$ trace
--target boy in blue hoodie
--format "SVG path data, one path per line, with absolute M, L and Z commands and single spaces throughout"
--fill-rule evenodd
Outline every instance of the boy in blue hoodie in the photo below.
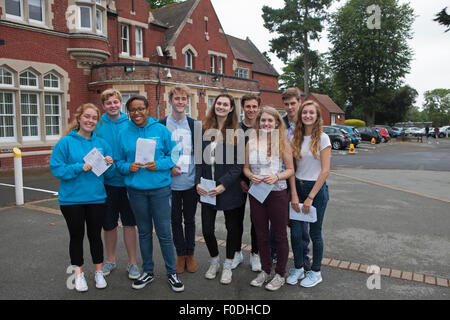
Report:
M 103 266 L 103 273 L 106 277 L 116 266 L 115 254 L 118 240 L 118 226 L 119 212 L 123 228 L 123 237 L 129 260 L 127 269 L 129 279 L 138 279 L 140 275 L 136 260 L 137 242 L 137 235 L 135 218 L 129 203 L 127 192 L 123 176 L 116 170 L 116 174 L 111 179 L 105 179 L 105 189 L 107 194 L 106 205 L 106 212 L 103 224 L 104 236 L 107 258 Z M 107 141 L 113 150 L 113 159 L 117 159 L 119 152 L 118 147 L 119 137 L 118 133 L 125 127 L 129 121 L 127 115 L 121 111 L 122 101 L 122 97 L 119 91 L 115 89 L 108 89 L 102 92 L 101 97 L 102 105 L 105 112 L 102 116 L 101 121 L 97 126 L 96 133 Z
M 127 187 L 130 203 L 134 213 L 138 228 L 140 248 L 143 262 L 143 275 L 133 283 L 132 288 L 141 289 L 154 280 L 153 245 L 152 236 L 153 224 L 159 240 L 160 246 L 165 263 L 168 281 L 172 289 L 176 292 L 184 291 L 184 286 L 177 276 L 175 266 L 175 254 L 171 228 L 171 169 L 177 162 L 178 153 L 175 141 L 173 141 L 169 130 L 155 119 L 147 116 L 149 107 L 147 99 L 142 96 L 132 96 L 126 104 L 131 120 L 128 124 L 119 134 L 119 149 L 120 153 L 117 165 L 119 172 L 125 176 L 125 183 Z M 144 163 L 136 162 L 136 145 L 139 138 L 153 140 L 156 144 L 154 151 L 154 161 Z
M 92 258 L 96 270 L 95 274 L 96 288 L 103 288 L 107 286 L 102 270 L 103 256 L 103 245 L 101 237 L 102 222 L 106 208 L 105 204 L 106 194 L 104 186 L 104 178 L 111 178 L 114 174 L 114 167 L 111 150 L 107 142 L 96 135 L 94 131 L 100 118 L 100 111 L 95 105 L 87 103 L 79 107 L 74 115 L 75 119 L 69 126 L 70 131 L 54 147 L 50 160 L 50 168 L 55 177 L 60 178 L 60 185 L 58 195 L 61 210 L 68 226 L 70 237 L 69 251 L 71 262 L 75 267 L 75 289 L 82 292 L 89 290 L 82 270 L 84 262 L 83 253 L 83 243 L 86 224 Z M 102 175 L 98 176 L 92 172 L 93 167 L 91 163 L 86 163 L 83 158 L 95 147 L 105 158 L 108 163 L 112 165 Z

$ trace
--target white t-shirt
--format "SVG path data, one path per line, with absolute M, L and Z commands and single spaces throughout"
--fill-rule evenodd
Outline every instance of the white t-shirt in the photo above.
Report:
M 310 150 L 311 136 L 304 136 L 304 139 L 301 150 L 302 160 L 296 160 L 297 169 L 295 175 L 297 179 L 311 181 L 316 181 L 321 171 L 321 164 L 320 151 L 331 145 L 329 137 L 326 133 L 322 133 L 320 139 L 320 148 L 318 158 L 314 159 L 312 152 Z

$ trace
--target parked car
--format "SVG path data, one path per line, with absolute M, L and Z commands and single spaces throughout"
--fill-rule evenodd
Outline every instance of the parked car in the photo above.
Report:
M 414 127 L 409 127 L 405 129 L 405 135 L 408 136 L 410 135 L 415 136 L 421 133 L 420 130 L 420 128 Z
M 390 137 L 394 137 L 394 130 L 392 129 L 393 128 L 387 125 L 375 125 L 375 127 L 381 127 L 386 129 Z
M 381 142 L 388 142 L 390 140 L 390 136 L 388 132 L 384 127 L 380 127 L 374 126 L 375 127 L 371 127 L 377 129 L 380 131 L 381 137 Z
M 329 136 L 331 144 L 333 149 L 337 150 L 344 149 L 350 146 L 351 142 L 351 139 L 349 135 L 342 129 L 336 127 L 328 126 L 323 126 L 323 132 L 325 133 Z
M 378 143 L 380 143 L 382 139 L 381 134 L 379 134 L 376 130 L 376 129 L 369 127 L 359 127 L 358 130 L 361 136 L 362 141 L 367 141 L 371 142 L 373 137 L 374 139 L 375 137 L 375 142 Z
M 435 128 L 434 127 L 430 127 L 428 133 L 429 137 L 431 137 L 435 138 L 436 136 L 435 132 Z M 421 128 L 419 131 L 420 134 L 424 136 L 426 136 L 426 128 Z
M 404 129 L 399 127 L 392 127 L 393 131 L 393 137 L 398 137 L 402 135 L 404 135 Z
M 439 131 L 438 137 L 440 138 L 444 138 L 445 137 L 450 136 L 450 126 L 444 126 L 440 128 Z
M 346 131 L 350 137 L 352 142 L 350 143 L 353 143 L 355 147 L 360 143 L 361 139 L 361 137 L 359 133 L 355 127 L 342 125 L 333 125 L 333 127 L 337 127 L 342 129 Z

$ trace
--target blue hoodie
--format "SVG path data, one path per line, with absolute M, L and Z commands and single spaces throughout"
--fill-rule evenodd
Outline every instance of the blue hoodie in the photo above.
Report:
M 54 176 L 60 179 L 60 184 L 58 196 L 61 205 L 73 205 L 84 204 L 105 203 L 106 195 L 104 184 L 104 176 L 108 177 L 114 174 L 114 165 L 109 168 L 104 174 L 98 177 L 91 171 L 84 172 L 83 168 L 84 162 L 83 157 L 95 147 L 101 152 L 103 156 L 112 156 L 111 148 L 105 140 L 99 137 L 93 132 L 91 138 L 87 139 L 77 134 L 77 130 L 71 130 L 68 135 L 62 138 L 55 146 L 52 152 L 50 160 L 50 169 Z
M 128 116 L 124 113 L 120 111 L 120 118 L 115 121 L 113 121 L 108 117 L 106 113 L 102 114 L 101 121 L 97 125 L 96 132 L 98 137 L 100 137 L 106 140 L 112 149 L 112 158 L 115 160 L 119 158 L 119 146 L 118 148 L 119 140 L 119 133 L 123 128 L 127 127 L 128 120 Z M 125 187 L 124 177 L 115 169 L 115 175 L 110 178 L 105 177 L 105 184 L 110 186 L 121 187 Z
M 176 147 L 176 143 L 172 138 L 171 132 L 165 126 L 161 124 L 154 118 L 149 117 L 147 125 L 141 128 L 137 126 L 130 120 L 127 125 L 119 134 L 119 140 L 120 158 L 116 163 L 120 174 L 125 175 L 125 186 L 140 190 L 150 190 L 170 186 L 171 184 L 171 168 L 177 163 L 178 152 L 172 152 Z M 156 140 L 155 156 L 154 160 L 156 164 L 156 170 L 152 171 L 142 168 L 138 171 L 132 174 L 129 170 L 130 165 L 135 162 L 136 144 L 138 138 L 151 139 Z M 174 159 L 170 156 L 174 154 Z

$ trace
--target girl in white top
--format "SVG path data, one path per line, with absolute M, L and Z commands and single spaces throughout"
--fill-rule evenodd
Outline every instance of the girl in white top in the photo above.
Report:
M 277 262 L 273 279 L 264 288 L 273 291 L 278 290 L 285 282 L 285 274 L 289 251 L 287 232 L 287 224 L 289 215 L 289 204 L 286 180 L 294 175 L 294 168 L 291 148 L 286 138 L 284 122 L 277 110 L 271 107 L 263 107 L 258 114 L 255 123 L 255 135 L 251 135 L 246 147 L 246 160 L 243 172 L 250 180 L 252 185 L 263 183 L 274 186 L 262 203 L 250 194 L 250 205 L 251 219 L 255 229 L 262 269 L 260 273 L 250 284 L 256 287 L 260 287 L 268 281 L 272 266 L 272 259 L 270 253 L 269 221 L 274 231 L 274 238 L 277 248 Z
M 299 109 L 297 120 L 291 145 L 296 164 L 295 177 L 289 179 L 290 186 L 295 192 L 291 192 L 291 202 L 294 210 L 300 213 L 300 203 L 302 203 L 302 212 L 308 214 L 312 205 L 317 209 L 317 221 L 310 224 L 310 235 L 313 245 L 313 259 L 312 270 L 307 272 L 305 278 L 303 267 L 303 248 L 301 244 L 303 221 L 290 220 L 291 232 L 291 243 L 294 256 L 294 262 L 295 268 L 291 270 L 286 282 L 292 285 L 303 279 L 300 284 L 304 287 L 313 287 L 322 281 L 321 272 L 321 264 L 323 252 L 322 226 L 326 207 L 329 198 L 326 180 L 330 172 L 331 146 L 329 136 L 322 131 L 322 124 L 321 109 L 315 101 L 305 101 Z

